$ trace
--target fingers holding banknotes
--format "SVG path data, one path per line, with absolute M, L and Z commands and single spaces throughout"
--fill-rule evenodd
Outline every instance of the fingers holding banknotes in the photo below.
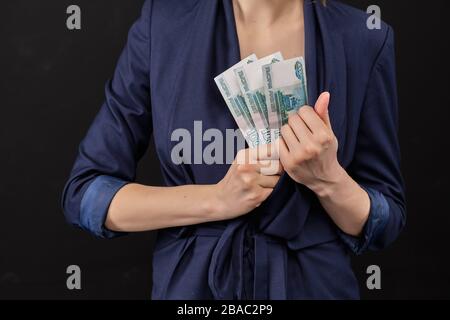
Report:
M 239 154 L 224 180 L 219 184 L 225 198 L 230 194 L 234 194 L 239 201 L 234 203 L 232 196 L 229 205 L 233 207 L 232 214 L 237 215 L 245 214 L 258 205 L 270 194 L 271 184 L 266 182 L 276 180 L 283 168 L 293 180 L 306 186 L 318 194 L 328 182 L 336 181 L 344 171 L 337 161 L 338 143 L 332 129 L 328 113 L 330 94 L 326 92 L 320 96 L 314 108 L 308 106 L 308 96 L 305 59 L 301 57 L 284 60 L 280 53 L 276 53 L 260 59 L 255 55 L 247 57 L 215 78 L 216 83 L 226 103 L 248 144 L 251 148 Z M 257 160 L 257 164 L 248 164 L 242 157 Z M 251 188 L 239 185 L 244 179 Z M 250 194 L 254 201 L 247 201 Z M 242 205 L 243 210 L 238 209 Z
M 281 132 L 282 138 L 279 142 L 279 150 L 281 162 L 285 170 L 293 180 L 306 186 L 314 191 L 319 189 L 322 184 L 333 180 L 341 172 L 337 157 L 338 143 L 332 129 L 328 113 L 328 107 L 330 98 L 330 94 L 326 92 L 321 94 L 314 108 L 307 106 L 300 108 L 297 113 L 290 115 L 288 123 L 282 127 Z
M 278 160 L 267 159 L 271 156 L 265 156 L 266 152 L 257 152 L 256 150 L 244 149 L 239 152 L 224 178 L 215 186 L 216 190 L 216 195 L 217 211 L 221 219 L 231 219 L 248 213 L 260 205 L 265 200 L 269 197 L 278 182 L 282 169 Z M 270 168 L 272 175 L 265 175 L 264 172 L 268 168 Z

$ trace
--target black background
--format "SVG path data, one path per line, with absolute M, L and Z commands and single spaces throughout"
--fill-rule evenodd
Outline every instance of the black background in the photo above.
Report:
M 70 171 L 79 143 L 102 102 L 105 81 L 111 76 L 129 28 L 138 15 L 143 1 L 115 0 L 41 0 L 6 0 L 0 4 L 0 243 L 0 298 L 129 299 L 149 299 L 151 291 L 151 256 L 154 233 L 143 233 L 108 241 L 97 240 L 86 233 L 66 225 L 60 206 L 61 191 Z M 396 243 L 383 252 L 366 254 L 354 259 L 354 268 L 360 280 L 362 297 L 366 299 L 450 298 L 449 219 L 448 201 L 449 159 L 448 153 L 449 63 L 450 58 L 447 1 L 387 1 L 345 1 L 363 9 L 374 3 L 381 7 L 383 19 L 393 26 L 396 33 L 399 99 L 401 116 L 400 138 L 402 147 L 403 169 L 407 186 L 408 212 L 407 227 Z M 139 167 L 139 182 L 152 185 L 161 185 L 159 167 L 152 146 Z M 382 273 L 382 290 L 369 291 L 365 288 L 366 268 L 372 264 L 380 265 Z M 66 27 L 66 8 L 71 4 L 78 4 L 82 11 L 82 31 L 69 31 Z M 73 263 L 82 268 L 82 291 L 69 291 L 66 287 L 66 268 Z

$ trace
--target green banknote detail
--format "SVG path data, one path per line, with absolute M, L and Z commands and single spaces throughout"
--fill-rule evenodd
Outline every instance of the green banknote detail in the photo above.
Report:
M 295 112 L 301 107 L 307 104 L 306 97 L 304 90 L 300 84 L 287 87 L 274 91 L 274 97 L 277 107 L 281 114 L 282 125 L 286 124 L 290 113 Z

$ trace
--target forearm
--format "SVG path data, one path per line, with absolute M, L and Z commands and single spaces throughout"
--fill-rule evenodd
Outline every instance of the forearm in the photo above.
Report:
M 332 178 L 328 181 L 324 181 L 313 190 L 317 195 L 322 205 L 332 219 L 341 230 L 349 235 L 356 236 L 360 235 L 369 216 L 370 208 L 370 199 L 366 191 L 360 187 L 358 183 L 351 178 L 343 168 L 339 166 Z
M 216 213 L 217 205 L 215 202 L 214 186 L 206 185 L 191 185 L 172 187 L 153 187 L 136 184 L 128 184 L 119 190 L 111 202 L 105 223 L 105 226 L 112 231 L 129 232 L 133 232 L 153 230 L 170 227 L 182 226 L 220 220 L 220 216 Z

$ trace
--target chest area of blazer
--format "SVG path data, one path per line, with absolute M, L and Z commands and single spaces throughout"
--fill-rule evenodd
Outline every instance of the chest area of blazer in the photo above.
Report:
M 195 122 L 201 122 L 203 130 L 213 128 L 222 131 L 237 127 L 214 82 L 214 77 L 239 61 L 239 48 L 233 28 L 217 0 L 196 2 L 192 0 L 177 12 L 172 12 L 174 19 L 169 19 L 168 8 L 154 12 L 152 19 L 150 75 L 153 119 L 155 130 L 163 140 L 169 140 L 170 133 L 179 128 L 193 132 Z M 345 147 L 348 139 L 354 139 L 358 125 L 359 114 L 364 100 L 364 92 L 368 79 L 368 71 L 358 66 L 350 52 L 335 35 L 329 34 L 326 38 L 310 37 L 306 46 L 315 47 L 305 55 L 311 106 L 322 91 L 331 91 L 330 115 L 335 133 L 339 139 L 341 150 Z M 351 140 L 349 146 L 354 144 Z
M 229 28 L 223 12 L 219 5 L 219 1 L 188 1 L 183 8 L 178 8 L 179 12 L 172 12 L 176 19 L 168 21 L 168 5 L 154 13 L 152 22 L 151 39 L 151 60 L 150 67 L 152 106 L 155 125 L 160 126 L 165 130 L 173 130 L 179 128 L 192 130 L 195 121 L 202 121 L 204 129 L 213 128 L 221 130 L 236 128 L 234 121 L 214 82 L 214 77 L 228 68 L 239 60 L 233 53 L 229 46 L 237 46 L 229 43 Z

